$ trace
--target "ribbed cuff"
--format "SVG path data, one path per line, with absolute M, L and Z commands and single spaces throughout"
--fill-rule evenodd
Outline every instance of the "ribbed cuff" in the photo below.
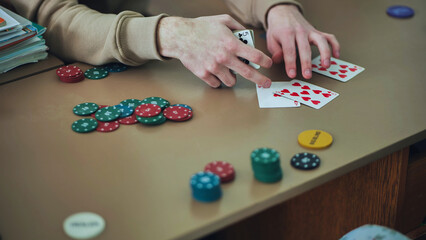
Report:
M 282 1 L 284 0 L 273 0 L 267 1 L 257 0 L 257 6 L 255 6 L 255 11 L 256 16 L 258 19 L 262 24 L 265 30 L 266 28 L 267 30 L 267 18 L 269 10 L 273 7 L 278 5 L 285 4 L 291 4 L 297 6 L 302 13 L 303 13 L 303 7 L 299 2 L 292 0 Z
M 120 53 L 124 60 L 132 65 L 139 65 L 149 60 L 166 60 L 159 53 L 157 43 L 157 27 L 159 22 L 162 18 L 168 16 L 165 14 L 161 14 L 159 15 L 150 17 L 136 16 L 128 16 L 121 21 L 121 29 L 119 33 L 117 33 L 116 39 L 118 43 Z

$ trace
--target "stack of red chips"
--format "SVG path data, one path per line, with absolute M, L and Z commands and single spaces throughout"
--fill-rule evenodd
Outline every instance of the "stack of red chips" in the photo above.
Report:
M 68 66 L 64 66 L 57 69 L 56 73 L 59 77 L 62 82 L 70 83 L 74 83 L 79 82 L 85 79 L 83 71 L 78 67 L 73 65 L 66 65 Z

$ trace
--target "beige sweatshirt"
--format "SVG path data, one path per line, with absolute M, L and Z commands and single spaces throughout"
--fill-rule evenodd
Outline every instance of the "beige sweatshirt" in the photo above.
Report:
M 103 14 L 91 9 L 75 0 L 10 0 L 17 13 L 48 28 L 45 34 L 47 44 L 53 53 L 66 61 L 78 61 L 98 65 L 109 62 L 118 61 L 128 65 L 139 65 L 149 60 L 158 59 L 163 60 L 158 51 L 156 38 L 157 24 L 161 18 L 168 15 L 162 14 L 155 16 L 145 17 L 139 13 L 131 11 L 124 11 L 118 14 Z M 276 4 L 285 3 L 295 4 L 301 9 L 301 5 L 293 0 L 226 0 L 227 6 L 243 21 L 254 26 L 265 26 L 265 20 L 268 9 Z

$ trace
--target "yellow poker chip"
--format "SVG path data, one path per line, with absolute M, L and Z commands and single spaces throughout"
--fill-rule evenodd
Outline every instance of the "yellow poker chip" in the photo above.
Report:
M 332 143 L 333 141 L 333 137 L 328 133 L 324 131 L 320 130 L 306 130 L 299 134 L 298 138 L 298 142 L 301 146 L 312 149 L 321 149 L 329 147 Z

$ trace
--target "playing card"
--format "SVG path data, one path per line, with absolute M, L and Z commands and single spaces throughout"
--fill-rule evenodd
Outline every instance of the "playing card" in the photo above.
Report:
M 320 56 L 317 56 L 316 58 L 312 60 L 312 71 L 332 78 L 343 82 L 346 82 L 360 73 L 365 70 L 364 68 L 353 64 L 348 62 L 343 61 L 338 59 L 332 58 L 331 59 L 330 63 L 331 63 L 330 67 L 327 69 L 321 66 L 320 60 Z
M 254 48 L 254 35 L 252 30 L 239 30 L 241 31 L 237 31 L 233 32 L 236 37 L 242 42 Z M 240 58 L 240 60 L 256 69 L 259 69 L 260 67 L 260 66 L 247 60 L 243 58 Z
M 299 102 L 303 104 L 307 105 L 316 109 L 319 109 L 337 97 L 339 94 L 321 87 L 295 79 L 289 82 L 289 85 L 275 92 L 274 93 Z
M 296 107 L 300 107 L 300 103 L 298 102 L 281 96 L 281 94 L 275 94 L 274 92 L 280 91 L 280 90 L 290 86 L 290 82 L 272 82 L 271 87 L 269 88 L 263 88 L 260 86 L 256 87 L 259 105 L 260 108 L 277 108 Z

